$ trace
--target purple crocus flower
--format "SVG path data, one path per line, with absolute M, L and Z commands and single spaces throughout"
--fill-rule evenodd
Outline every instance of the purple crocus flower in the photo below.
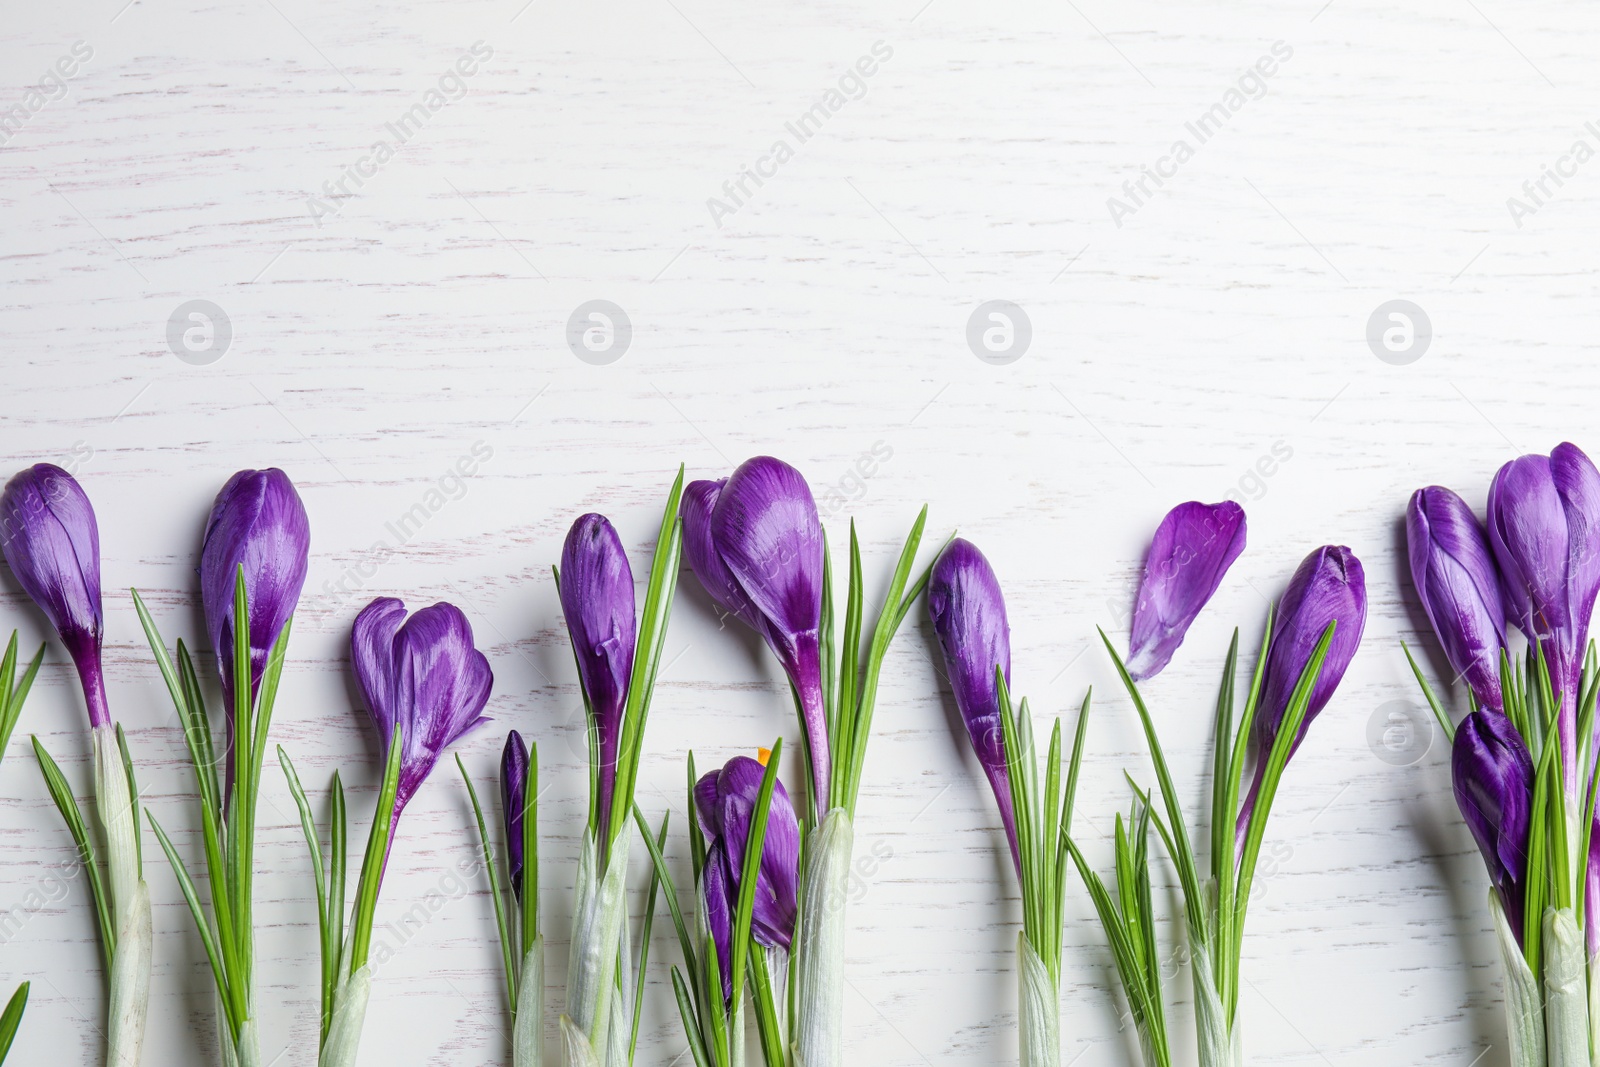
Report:
M 1531 816 L 1534 769 L 1527 747 L 1510 720 L 1498 711 L 1482 710 L 1469 714 L 1457 728 L 1452 751 L 1452 777 L 1458 806 L 1478 845 L 1512 928 L 1521 941 L 1528 840 Z M 1594 854 L 1591 850 L 1590 877 L 1594 877 Z
M 471 625 L 459 609 L 443 601 L 407 616 L 403 602 L 388 596 L 373 600 L 356 618 L 352 634 L 352 660 L 367 707 L 387 755 L 397 724 L 402 730 L 402 755 L 393 826 L 444 750 L 463 735 L 489 720 L 481 715 L 494 680 L 486 657 L 474 647 Z
M 560 597 L 597 746 L 599 759 L 598 840 L 609 843 L 612 795 L 614 791 L 623 714 L 634 660 L 636 627 L 634 582 L 629 562 L 616 531 L 605 517 L 593 513 L 580 516 L 570 529 L 563 548 L 559 585 Z
M 110 725 L 101 661 L 102 613 L 97 523 L 91 504 L 78 482 L 65 469 L 43 462 L 13 475 L 0 496 L 0 547 L 16 579 L 54 627 L 72 659 L 79 676 L 92 727 Z
M 234 599 L 237 572 L 243 567 L 248 601 L 251 699 L 255 699 L 270 651 L 295 611 L 307 572 L 309 547 L 309 524 L 303 504 L 289 477 L 280 469 L 240 471 L 231 477 L 216 497 L 206 525 L 200 563 L 201 592 L 208 633 L 216 655 L 224 695 L 230 750 L 233 726 L 234 692 Z
M 828 811 L 831 760 L 821 679 L 820 624 L 824 554 L 822 530 L 813 495 L 799 470 L 773 457 L 759 456 L 746 461 L 723 483 L 699 481 L 688 486 L 681 503 L 685 526 L 684 551 L 705 588 L 721 605 L 758 629 L 780 661 L 797 695 L 806 736 L 815 805 L 819 819 Z
M 1501 655 L 1506 643 L 1500 582 L 1485 531 L 1465 501 L 1449 489 L 1435 486 L 1416 490 L 1407 509 L 1406 524 L 1411 574 L 1423 606 L 1453 670 L 1467 681 L 1477 705 L 1503 711 L 1499 672 Z
M 1500 571 L 1507 615 L 1529 639 L 1539 645 L 1561 704 L 1558 726 L 1565 779 L 1570 791 L 1576 775 L 1575 727 L 1577 694 L 1589 622 L 1600 586 L 1600 473 L 1581 449 L 1563 442 L 1549 456 L 1525 455 L 1502 466 L 1492 482 L 1488 500 L 1488 533 Z
M 1147 556 L 1132 621 L 1127 668 L 1132 679 L 1143 680 L 1158 675 L 1181 644 L 1189 627 L 1219 586 L 1224 574 L 1246 546 L 1246 518 L 1241 505 L 1231 501 L 1210 505 L 1191 501 L 1174 507 L 1158 525 Z
M 513 729 L 508 735 L 502 754 L 500 783 L 501 787 L 503 817 L 507 842 L 509 874 L 513 891 L 518 901 L 522 899 L 524 859 L 524 813 L 526 801 L 526 790 L 530 758 L 528 749 L 519 733 Z
M 995 795 L 1019 878 L 1020 862 L 996 681 L 997 667 L 1010 682 L 1009 626 L 1000 585 L 987 559 L 971 542 L 955 537 L 934 564 L 927 589 L 927 607 L 941 649 L 948 678 L 971 743 Z
M 701 776 L 694 789 L 698 817 L 709 846 L 704 874 L 708 923 L 716 943 L 725 980 L 724 996 L 731 995 L 729 959 L 724 956 L 725 942 L 731 942 L 732 908 L 725 905 L 737 900 L 745 861 L 745 850 L 764 773 L 762 762 L 743 756 L 733 758 L 721 769 Z M 776 780 L 767 819 L 752 913 L 752 935 L 759 944 L 790 949 L 798 910 L 800 828 L 797 817 L 782 782 Z
M 1359 645 L 1365 622 L 1367 599 L 1362 565 L 1347 546 L 1324 546 L 1313 551 L 1298 567 L 1277 606 L 1254 724 L 1258 755 L 1255 776 L 1239 817 L 1238 832 L 1242 840 L 1265 772 L 1267 756 L 1276 740 L 1294 690 L 1329 622 L 1337 623 L 1298 733 L 1290 750 L 1290 757 L 1299 748 L 1312 722 L 1331 699 Z

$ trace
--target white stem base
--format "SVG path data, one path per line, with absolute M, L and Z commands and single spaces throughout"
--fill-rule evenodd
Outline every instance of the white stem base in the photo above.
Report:
M 795 1067 L 842 1067 L 842 1020 L 845 913 L 854 836 L 852 823 L 844 809 L 834 808 L 810 835 L 802 877 L 801 910 L 797 931 L 796 982 Z

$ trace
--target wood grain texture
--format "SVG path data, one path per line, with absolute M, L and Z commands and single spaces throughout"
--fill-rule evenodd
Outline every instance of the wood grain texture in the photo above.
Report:
M 1600 161 L 1581 166 L 1518 227 L 1505 202 L 1592 132 L 1600 20 L 1580 3 L 1050 3 L 734 4 L 710 0 L 352 3 L 73 0 L 8 10 L 1 110 L 82 40 L 93 58 L 0 143 L 0 327 L 7 348 L 0 463 L 73 462 L 102 520 L 110 686 L 153 810 L 194 855 L 192 788 L 179 729 L 138 630 L 127 588 L 140 588 L 170 636 L 200 633 L 193 565 L 209 498 L 235 468 L 282 465 L 300 485 L 314 524 L 312 568 L 273 732 L 318 792 L 340 767 L 362 812 L 374 787 L 374 743 L 355 706 L 346 648 L 349 620 L 370 595 L 454 600 L 469 613 L 497 674 L 492 727 L 462 747 L 486 781 L 506 727 L 541 742 L 552 1021 L 559 1007 L 584 780 L 579 696 L 548 570 L 575 515 L 604 510 L 642 562 L 673 469 L 711 476 L 760 451 L 783 455 L 851 500 L 829 517 L 837 544 L 853 514 L 881 582 L 905 528 L 926 500 L 935 540 L 957 526 L 994 560 L 1011 601 L 1017 688 L 1050 714 L 1097 694 L 1082 810 L 1102 833 L 1126 798 L 1122 769 L 1151 780 L 1130 710 L 1093 638 L 1096 624 L 1119 634 L 1148 531 L 1175 501 L 1247 496 L 1252 545 L 1150 696 L 1195 809 L 1204 795 L 1209 705 L 1231 626 L 1253 633 L 1298 559 L 1325 540 L 1351 545 L 1366 562 L 1373 604 L 1364 649 L 1294 765 L 1273 823 L 1278 868 L 1253 910 L 1244 959 L 1246 1046 L 1257 1064 L 1506 1064 L 1483 869 L 1449 799 L 1444 745 L 1398 767 L 1373 754 L 1368 724 L 1418 700 L 1398 645 L 1420 626 L 1399 548 L 1398 516 L 1413 487 L 1449 483 L 1480 507 L 1494 467 L 1568 437 L 1596 448 L 1594 252 Z M 959 738 L 920 612 L 890 655 L 864 783 L 857 842 L 888 854 L 853 899 L 847 1018 L 851 1062 L 956 1067 L 1015 1057 L 1013 947 L 1019 912 L 991 802 Z M 375 982 L 362 1063 L 504 1063 L 508 1058 L 487 892 L 451 874 L 473 851 L 464 790 L 445 768 L 407 811 L 379 921 L 431 901 L 426 923 L 378 935 L 395 951 Z M 26 745 L 36 731 L 86 788 L 88 747 L 67 661 L 55 645 L 0 774 L 0 907 L 22 917 L 0 946 L 0 979 L 36 979 L 16 1063 L 97 1064 L 104 993 L 84 886 L 56 870 L 72 853 Z M 679 810 L 684 753 L 715 761 L 794 731 L 780 675 L 748 634 L 722 630 L 691 577 L 675 614 L 639 792 L 646 811 Z M 313 1063 L 315 946 L 308 867 L 287 788 L 269 771 L 260 835 L 260 992 L 267 1058 Z M 148 1064 L 214 1063 L 208 973 L 168 869 L 148 850 L 158 936 Z M 1084 1067 L 1131 1063 L 1103 941 L 1082 893 L 1071 894 L 1064 984 L 1064 1061 Z M 1293 56 L 1120 227 L 1106 207 L 1281 40 Z M 720 226 L 706 207 L 879 41 L 893 55 Z M 493 56 L 320 225 L 308 209 L 479 40 Z M 1435 326 L 1431 350 L 1410 367 L 1381 363 L 1363 342 L 1372 309 L 1397 296 L 1421 303 Z M 963 337 L 969 314 L 988 299 L 1015 300 L 1032 318 L 1033 345 L 1010 367 L 981 363 Z M 563 338 L 573 308 L 600 297 L 627 309 L 633 345 L 610 367 L 577 360 Z M 219 362 L 192 367 L 167 348 L 167 318 L 191 298 L 223 307 L 234 339 Z M 640 1063 L 685 1063 L 665 973 L 677 950 L 658 923 Z M 435 509 L 427 494 L 479 442 L 493 454 Z M 43 621 L 4 577 L 5 622 L 37 642 Z M 869 480 L 850 480 L 856 457 L 880 444 L 892 453 Z M 427 519 L 402 540 L 388 526 L 422 502 Z M 1264 478 L 1250 472 L 1279 443 L 1293 454 Z

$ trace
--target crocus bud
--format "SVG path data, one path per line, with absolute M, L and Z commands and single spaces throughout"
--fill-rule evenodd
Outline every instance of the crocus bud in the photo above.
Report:
M 513 891 L 518 901 L 522 899 L 524 858 L 524 815 L 529 764 L 529 751 L 519 733 L 514 730 L 509 732 L 502 755 L 500 780 L 503 818 L 507 842 L 509 874 Z
M 1574 741 L 1577 693 L 1589 622 L 1600 583 L 1600 473 L 1581 449 L 1563 442 L 1548 455 L 1525 455 L 1504 465 L 1495 476 L 1488 495 L 1488 533 L 1501 576 L 1506 614 L 1541 650 L 1562 706 L 1558 723 L 1569 785 L 1576 770 Z
M 1267 758 L 1278 736 L 1294 690 L 1329 622 L 1336 622 L 1333 637 L 1311 691 L 1309 704 L 1289 754 L 1293 757 L 1312 722 L 1330 700 L 1358 648 L 1364 627 L 1367 602 L 1363 568 L 1353 553 L 1344 546 L 1324 546 L 1312 552 L 1297 569 L 1277 606 L 1254 724 L 1258 755 L 1255 776 L 1239 817 L 1238 832 L 1243 837 L 1266 770 Z
M 92 727 L 110 724 L 101 664 L 102 614 L 97 523 L 91 504 L 78 482 L 65 469 L 43 462 L 13 475 L 0 497 L 1 548 L 15 578 L 55 628 L 74 663 L 82 686 Z
M 1217 589 L 1226 571 L 1246 546 L 1246 518 L 1241 505 L 1231 501 L 1210 505 L 1190 501 L 1173 508 L 1159 524 L 1149 549 L 1133 615 L 1127 668 L 1131 677 L 1140 681 L 1157 675 L 1181 644 L 1190 625 Z
M 367 709 L 381 739 L 386 758 L 396 725 L 401 727 L 403 744 L 393 823 L 397 824 L 402 812 L 446 748 L 463 735 L 489 720 L 481 715 L 494 680 L 486 657 L 474 647 L 471 625 L 459 609 L 443 601 L 407 616 L 402 600 L 383 596 L 372 601 L 356 618 L 352 634 L 352 659 Z
M 685 515 L 685 547 L 691 566 L 714 598 L 748 622 L 754 620 L 788 676 L 799 699 L 812 774 L 812 787 L 819 817 L 827 811 L 830 779 L 830 752 L 822 690 L 819 637 L 824 551 L 821 525 L 812 493 L 799 470 L 775 458 L 762 456 L 745 461 L 718 490 L 694 482 L 685 494 L 691 505 Z M 706 501 L 714 499 L 707 525 L 701 525 Z
M 753 905 L 752 935 L 763 945 L 788 949 L 792 943 L 798 904 L 800 826 L 782 781 L 775 781 L 767 822 Z M 702 831 L 722 852 L 727 861 L 726 876 L 729 899 L 737 900 L 744 866 L 745 849 L 765 768 L 757 760 L 741 756 L 731 760 L 719 771 L 707 772 L 695 785 L 695 800 Z
M 1482 853 L 1493 885 L 1500 895 L 1507 916 L 1520 941 L 1521 935 L 1534 771 L 1528 748 L 1508 718 L 1497 712 L 1480 709 L 1467 716 L 1457 728 L 1452 751 L 1452 777 L 1457 804 Z
M 928 612 L 943 655 L 946 672 L 970 742 L 991 785 L 1005 826 L 1014 862 L 1020 876 L 1020 863 L 996 680 L 997 667 L 1010 680 L 1009 624 L 999 583 L 988 561 L 972 543 L 955 537 L 934 563 L 927 591 Z
M 237 572 L 243 567 L 248 601 L 251 699 L 256 696 L 270 651 L 294 612 L 308 571 L 309 525 L 305 510 L 291 479 L 280 469 L 240 471 L 230 478 L 216 498 L 207 521 L 200 564 L 201 592 L 208 633 L 217 657 L 231 740 L 234 704 L 234 599 Z
M 1505 647 L 1504 611 L 1499 580 L 1486 534 L 1468 505 L 1453 491 L 1437 486 L 1416 490 L 1407 509 L 1406 525 L 1411 575 L 1425 611 L 1453 670 L 1467 681 L 1477 705 L 1503 711 L 1499 673 L 1501 653 Z
M 634 582 L 629 563 L 616 531 L 604 516 L 588 513 L 575 520 L 563 547 L 559 586 L 563 613 L 571 640 L 597 746 L 599 795 L 598 800 L 599 840 L 608 841 L 622 722 L 634 660 L 636 627 Z

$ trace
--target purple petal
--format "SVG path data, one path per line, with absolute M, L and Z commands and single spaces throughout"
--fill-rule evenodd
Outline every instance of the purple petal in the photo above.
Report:
M 508 734 L 502 755 L 500 776 L 503 820 L 506 835 L 509 875 L 514 894 L 519 901 L 522 897 L 524 857 L 524 814 L 529 763 L 529 752 L 520 734 L 514 730 Z
M 1406 520 L 1410 567 L 1415 587 L 1452 669 L 1467 681 L 1478 704 L 1502 711 L 1499 671 L 1501 654 L 1505 647 L 1504 610 L 1499 580 L 1486 534 L 1466 502 L 1451 490 L 1436 486 L 1418 490 L 1411 499 Z
M 1009 627 L 1003 596 L 996 576 L 983 554 L 971 542 L 955 537 L 934 564 L 927 591 L 929 615 L 941 649 L 948 678 L 971 744 L 995 793 L 1016 865 L 1020 866 L 995 675 L 997 666 L 1010 681 Z
M 1246 519 L 1242 506 L 1229 500 L 1212 506 L 1192 501 L 1174 507 L 1159 524 L 1148 553 L 1132 620 L 1128 672 L 1136 681 L 1153 677 L 1163 669 L 1182 642 L 1190 625 L 1218 588 L 1224 575 L 1246 545 Z
M 609 842 L 610 806 L 614 788 L 623 714 L 634 660 L 636 627 L 634 583 L 628 559 L 614 528 L 603 516 L 590 513 L 577 518 L 566 537 L 560 571 L 560 598 L 599 750 L 599 837 Z
M 50 621 L 73 659 L 84 691 L 92 726 L 110 724 L 101 668 L 102 613 L 97 522 L 87 495 L 71 474 L 56 465 L 41 463 L 13 475 L 0 496 L 0 521 L 5 526 L 0 547 L 19 584 Z
M 722 488 L 712 514 L 712 535 L 719 554 L 747 597 L 781 640 L 816 631 L 820 622 L 823 546 L 821 526 L 813 496 L 802 475 L 793 467 L 772 457 L 759 456 L 740 465 Z
M 790 948 L 797 912 L 799 845 L 800 838 L 797 818 L 782 781 L 775 781 L 767 822 L 754 902 L 752 929 L 757 940 L 764 945 Z M 765 768 L 759 761 L 743 756 L 730 760 L 719 774 L 716 782 L 722 845 L 728 857 L 730 883 L 737 888 L 743 874 L 745 849 Z
M 275 469 L 239 471 L 226 483 L 213 504 L 204 534 L 200 570 L 203 607 L 220 672 L 230 730 L 234 704 L 233 686 L 234 602 L 236 574 L 243 567 L 250 615 L 248 636 L 252 698 L 257 693 L 268 655 L 297 606 L 308 568 L 309 522 L 296 488 L 283 471 Z
M 404 604 L 393 598 L 377 598 L 357 616 L 352 635 L 352 660 L 372 719 L 387 752 L 397 725 L 402 731 L 401 771 L 394 818 L 395 822 L 445 749 L 466 733 L 489 720 L 481 715 L 492 685 L 492 673 L 485 657 L 474 646 L 470 624 L 458 608 L 441 602 L 404 617 Z
M 812 791 L 819 819 L 829 807 L 830 752 L 822 690 L 819 638 L 824 550 L 821 526 L 811 491 L 797 469 L 779 460 L 765 456 L 752 458 L 735 470 L 717 495 L 710 521 L 711 541 L 736 584 L 763 621 L 762 631 L 798 694 L 812 776 Z
M 732 992 L 731 959 L 732 935 L 734 916 L 733 888 L 728 875 L 728 862 L 720 842 L 709 845 L 702 876 L 707 928 L 717 953 L 724 1003 L 731 1003 Z
M 1563 442 L 1548 457 L 1528 454 L 1508 463 L 1498 471 L 1489 491 L 1488 516 L 1489 537 L 1500 572 L 1507 615 L 1541 651 L 1560 700 L 1558 723 L 1565 782 L 1572 788 L 1576 773 L 1576 705 L 1589 622 L 1600 585 L 1600 473 L 1578 447 Z
M 1534 769 L 1529 752 L 1510 720 L 1498 712 L 1483 710 L 1468 715 L 1457 729 L 1452 751 L 1452 777 L 1457 804 L 1482 853 L 1493 884 L 1500 892 L 1507 915 L 1520 940 Z
M 716 503 L 727 480 L 695 480 L 684 489 L 679 510 L 683 521 L 683 551 L 692 569 L 707 592 L 717 604 L 765 636 L 765 621 L 746 595 L 722 558 L 712 534 L 712 517 Z

